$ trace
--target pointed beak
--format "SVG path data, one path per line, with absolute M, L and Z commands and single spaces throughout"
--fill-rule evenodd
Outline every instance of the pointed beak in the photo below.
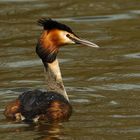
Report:
M 86 46 L 97 48 L 99 48 L 99 46 L 94 43 L 91 42 L 87 40 L 78 38 L 78 37 L 73 35 L 67 34 L 67 37 L 75 43 L 78 44 L 82 44 Z

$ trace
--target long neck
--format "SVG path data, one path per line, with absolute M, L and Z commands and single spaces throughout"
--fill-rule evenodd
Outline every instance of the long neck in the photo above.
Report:
M 69 99 L 64 86 L 62 78 L 60 69 L 58 60 L 56 59 L 51 63 L 43 62 L 45 67 L 45 77 L 47 81 L 47 90 L 49 91 L 53 91 L 64 96 L 66 100 L 70 101 L 69 100 Z

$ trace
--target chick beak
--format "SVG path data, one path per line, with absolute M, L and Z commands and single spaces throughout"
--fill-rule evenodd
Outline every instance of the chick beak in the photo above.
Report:
M 72 34 L 73 35 L 67 34 L 67 37 L 71 40 L 76 44 L 82 44 L 86 46 L 97 48 L 99 48 L 99 46 L 94 43 L 91 42 L 87 40 L 78 38 L 78 37 Z

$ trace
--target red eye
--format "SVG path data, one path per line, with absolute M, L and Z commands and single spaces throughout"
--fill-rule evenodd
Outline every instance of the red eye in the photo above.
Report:
M 70 38 L 70 35 L 69 34 L 65 35 L 69 38 Z

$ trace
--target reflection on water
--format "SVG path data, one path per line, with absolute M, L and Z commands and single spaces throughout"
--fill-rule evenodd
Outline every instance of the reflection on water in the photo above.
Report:
M 1 131 L 0 132 L 3 133 L 3 140 L 5 136 L 6 137 L 5 131 L 9 133 L 13 133 L 15 135 L 14 138 L 15 139 L 24 139 L 26 137 L 27 140 L 33 139 L 40 140 L 60 140 L 60 136 L 62 135 L 61 128 L 62 130 L 62 125 L 60 124 L 44 124 L 46 123 L 42 124 L 25 124 L 11 123 L 10 122 L 7 124 L 2 125 L 1 123 L 0 127 Z M 20 133 L 22 132 L 25 131 L 25 134 L 23 135 Z M 9 139 L 11 138 L 7 136 L 7 139 Z M 20 136 L 20 137 L 18 136 L 19 134 Z
M 140 26 L 140 11 L 139 7 L 140 3 L 138 0 L 126 0 L 125 2 L 120 0 L 115 1 L 107 0 L 95 1 L 91 0 L 87 1 L 78 0 L 74 1 L 65 1 L 61 0 L 57 1 L 40 0 L 0 0 L 0 45 L 0 76 L 1 74 L 0 83 L 0 139 L 12 140 L 13 138 L 16 140 L 22 139 L 31 140 L 58 140 L 62 139 L 75 140 L 87 139 L 102 140 L 110 140 L 114 139 L 118 140 L 139 139 L 140 125 L 140 114 L 139 110 L 140 104 L 139 100 L 140 82 L 140 69 L 139 65 L 140 61 L 140 50 L 139 46 Z M 102 47 L 99 49 L 95 49 L 79 45 L 75 46 L 72 45 L 62 48 L 58 56 L 61 63 L 61 68 L 65 85 L 74 109 L 72 116 L 68 122 L 53 124 L 29 124 L 13 122 L 4 119 L 3 112 L 6 104 L 17 97 L 21 93 L 30 89 L 45 89 L 45 84 L 43 74 L 43 67 L 40 60 L 35 53 L 35 47 L 41 28 L 36 25 L 36 21 L 41 17 L 51 17 L 68 25 L 81 37 L 93 41 Z

